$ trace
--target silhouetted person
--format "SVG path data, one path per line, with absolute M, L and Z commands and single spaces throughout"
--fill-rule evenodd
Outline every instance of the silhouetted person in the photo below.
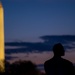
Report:
M 53 48 L 54 56 L 53 58 L 45 62 L 44 65 L 45 71 L 47 75 L 75 75 L 74 71 L 74 67 L 72 63 L 69 61 L 65 59 L 61 58 L 61 56 L 64 56 L 65 52 L 64 47 L 59 43 L 57 44 L 55 44 Z

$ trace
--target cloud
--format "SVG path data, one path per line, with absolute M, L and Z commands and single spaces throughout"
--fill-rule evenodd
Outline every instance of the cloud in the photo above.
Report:
M 15 53 L 13 54 L 7 55 L 5 56 L 9 59 L 6 60 L 9 60 L 11 63 L 18 60 L 29 60 L 38 65 L 39 64 L 44 64 L 45 61 L 51 59 L 53 56 L 53 52 L 45 51 L 41 53 L 40 52 L 38 53 L 32 52 L 34 53 Z M 64 58 L 74 63 L 75 63 L 75 51 L 70 51 L 72 52 L 66 52 L 64 57 L 63 55 L 63 59 Z M 74 50 L 75 50 L 75 49 L 74 48 Z
M 42 42 L 6 42 L 5 45 L 6 61 L 7 60 L 11 62 L 13 62 L 19 60 L 29 60 L 33 62 L 34 63 L 39 64 L 43 64 L 46 60 L 50 59 L 53 55 L 52 50 L 53 45 L 57 43 L 63 43 L 61 44 L 65 47 L 66 53 L 67 54 L 63 57 L 73 62 L 74 64 L 75 62 L 75 58 L 74 60 L 75 54 L 75 36 L 66 36 L 68 35 L 60 36 L 53 36 L 47 35 L 49 36 L 43 36 L 39 37 L 44 41 Z
M 29 60 L 33 62 L 34 63 L 39 64 L 43 64 L 45 61 L 53 56 L 53 54 L 54 53 L 50 52 L 44 51 L 46 52 L 38 53 L 34 53 L 36 52 L 30 53 L 16 53 L 8 55 L 5 56 L 10 57 L 12 58 L 8 59 L 6 60 L 9 60 L 11 62 L 13 62 L 19 60 Z
M 18 46 L 6 46 L 5 49 L 15 49 L 22 48 L 24 47 Z M 26 48 L 25 46 L 24 48 Z
M 12 49 L 13 48 L 9 49 L 5 49 L 6 53 L 10 53 L 8 54 L 12 53 L 25 52 L 29 52 L 36 51 L 37 50 L 41 52 L 46 50 L 50 50 L 50 46 L 40 42 L 33 43 L 29 42 L 31 43 L 25 42 L 20 42 L 22 43 L 14 42 L 9 42 L 11 43 L 7 43 L 5 44 L 6 48 L 8 46 L 15 47 L 13 46 L 20 47 L 22 48 L 18 48 Z
M 48 51 L 52 51 L 52 48 L 54 44 L 59 43 L 60 43 L 64 46 L 65 50 L 70 49 L 72 50 L 72 48 L 75 48 L 75 36 L 63 35 L 65 36 L 53 36 L 47 35 L 49 36 L 43 36 L 39 37 L 44 41 L 42 42 L 6 42 L 5 45 L 5 52 L 6 54 L 17 53 L 23 53 L 24 51 L 24 53 L 28 52 L 26 53 L 31 52 L 39 52 Z

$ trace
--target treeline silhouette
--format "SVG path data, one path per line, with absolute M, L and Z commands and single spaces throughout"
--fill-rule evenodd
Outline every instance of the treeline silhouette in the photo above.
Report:
M 30 61 L 17 61 L 11 64 L 9 62 L 5 61 L 5 72 L 0 72 L 0 75 L 46 75 L 46 74 L 38 70 L 36 65 L 34 64 Z

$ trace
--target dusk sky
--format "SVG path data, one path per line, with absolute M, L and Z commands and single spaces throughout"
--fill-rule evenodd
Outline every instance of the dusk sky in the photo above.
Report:
M 5 25 L 5 41 L 15 41 L 20 40 L 22 41 L 35 40 L 35 38 L 45 35 L 67 35 L 65 34 L 70 35 L 75 35 L 75 1 L 73 0 L 52 0 L 54 1 L 48 0 L 2 0 L 2 2 L 4 9 L 4 17 L 5 21 L 3 22 L 5 22 L 4 27 Z
M 4 15 L 5 37 L 5 53 L 6 59 L 12 62 L 13 61 L 20 60 L 18 59 L 25 60 L 31 60 L 31 61 L 36 63 L 37 64 L 43 64 L 46 60 L 51 58 L 53 56 L 52 52 L 52 48 L 54 44 L 60 42 L 64 46 L 66 53 L 66 54 L 65 58 L 75 63 L 75 1 L 73 0 L 1 0 L 2 4 L 4 8 Z M 74 35 L 72 36 L 49 36 L 51 35 Z M 13 40 L 15 42 L 12 42 Z M 11 42 L 9 42 L 10 40 Z M 17 42 L 18 41 L 20 42 Z

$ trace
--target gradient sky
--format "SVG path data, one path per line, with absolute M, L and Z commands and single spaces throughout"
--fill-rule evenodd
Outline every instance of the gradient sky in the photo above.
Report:
M 44 35 L 62 35 L 66 34 L 71 35 L 75 35 L 75 1 L 73 0 L 62 0 L 58 1 L 54 0 L 53 1 L 49 0 L 2 0 L 2 3 L 4 8 L 4 12 L 5 26 L 5 40 L 7 41 L 12 40 L 16 41 L 14 40 L 20 40 L 22 41 L 31 39 L 29 40 L 33 40 L 32 39 L 34 40 L 37 37 Z

